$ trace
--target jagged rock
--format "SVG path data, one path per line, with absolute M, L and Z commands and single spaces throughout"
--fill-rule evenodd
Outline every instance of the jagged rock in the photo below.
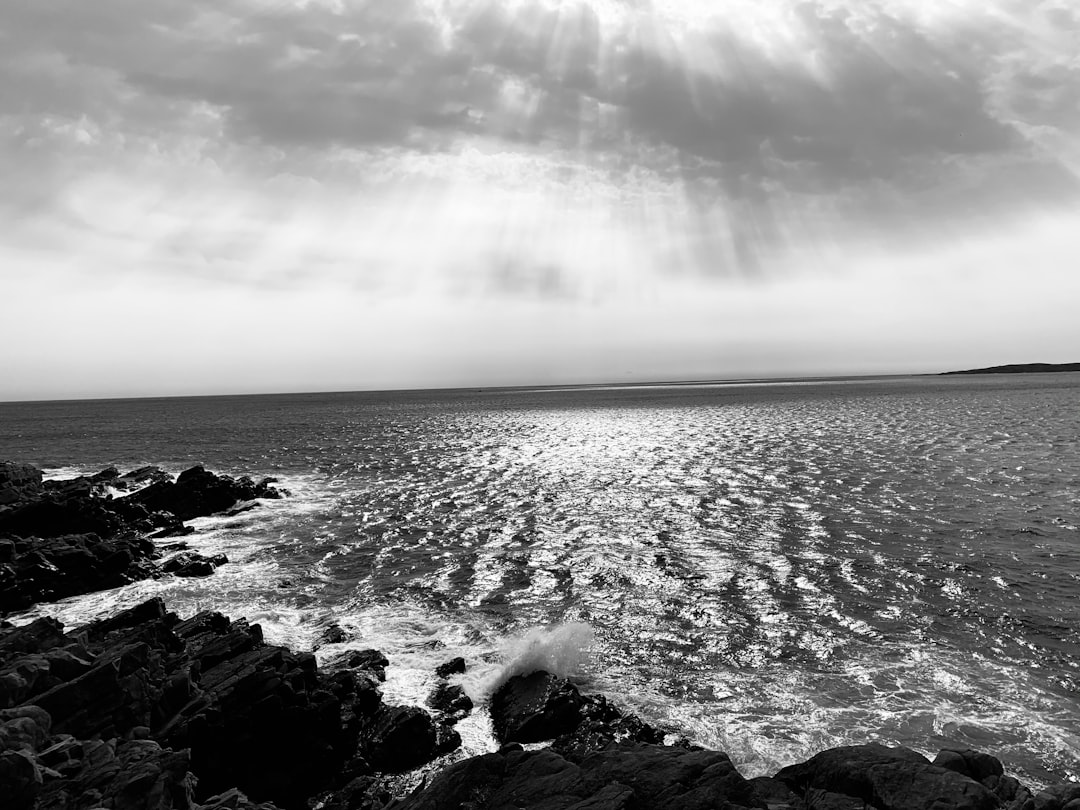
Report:
M 0 750 L 0 796 L 4 797 L 5 807 L 11 810 L 29 810 L 34 806 L 43 784 L 42 774 L 31 753 L 24 750 Z
M 256 484 L 247 476 L 236 479 L 207 471 L 201 466 L 195 466 L 181 473 L 175 481 L 159 481 L 125 497 L 121 500 L 139 504 L 152 511 L 162 510 L 172 513 L 183 521 L 224 511 L 241 501 L 248 501 L 257 498 L 280 498 L 280 493 L 271 485 L 270 478 Z
M 905 748 L 889 748 L 876 744 L 831 749 L 821 753 L 806 762 L 782 769 L 775 777 L 805 799 L 810 791 L 823 791 L 863 802 L 881 810 L 922 810 L 933 807 L 946 807 L 958 810 L 992 810 L 1000 805 L 998 798 L 982 784 L 955 771 L 931 764 L 924 756 Z
M 191 551 L 185 551 L 177 554 L 162 564 L 161 569 L 166 573 L 172 573 L 179 577 L 199 577 L 211 575 L 219 566 L 228 563 L 227 555 L 221 554 L 212 555 L 208 557 Z
M 370 672 L 380 681 L 385 681 L 385 671 L 390 661 L 380 652 L 373 649 L 368 649 L 352 653 L 348 658 L 347 665 L 352 668 Z
M 473 702 L 461 685 L 452 686 L 445 683 L 439 683 L 434 688 L 427 700 L 427 705 L 435 710 L 444 714 L 450 719 L 455 721 L 466 716 L 473 709 Z
M 143 485 L 167 481 L 172 482 L 172 476 L 157 466 L 144 466 L 128 472 L 115 479 L 111 482 L 115 488 L 125 490 L 136 488 Z
M 637 743 L 621 743 L 586 757 L 581 763 L 573 763 L 549 750 L 528 752 L 511 749 L 458 762 L 443 770 L 428 787 L 395 804 L 395 810 L 448 810 L 467 807 L 476 810 L 507 810 L 521 808 L 544 808 L 548 810 L 662 810 L 669 808 L 700 810 L 716 808 L 765 808 L 752 787 L 736 770 L 726 755 L 720 752 L 688 750 Z
M 53 493 L 48 496 L 25 502 L 0 515 L 0 533 L 25 538 L 32 537 L 49 538 L 67 535 L 92 534 L 102 537 L 110 537 L 117 534 L 126 527 L 126 521 L 109 506 L 110 502 L 86 494 L 81 497 L 64 497 L 62 493 Z
M 466 672 L 466 663 L 463 657 L 456 657 L 436 667 L 435 674 L 441 678 L 448 678 L 454 674 L 460 674 Z
M 325 628 L 320 634 L 318 639 L 313 646 L 317 649 L 328 644 L 337 644 L 345 642 L 348 637 L 346 631 L 337 624 L 331 624 Z
M 573 730 L 557 738 L 552 747 L 566 758 L 578 762 L 588 754 L 602 749 L 614 742 L 631 741 L 658 744 L 664 741 L 664 733 L 643 721 L 635 715 L 622 712 L 601 695 L 582 696 L 582 704 L 579 710 L 580 721 Z
M 538 671 L 531 674 L 514 676 L 495 692 L 491 699 L 490 708 L 496 738 L 501 742 L 514 742 L 531 743 L 551 739 L 574 731 L 582 719 L 581 711 L 584 702 L 578 690 L 566 680 L 542 671 Z
M 149 540 L 137 537 L 103 539 L 96 534 L 74 534 L 54 537 L 15 540 L 13 560 L 7 564 L 13 575 L 11 586 L 0 592 L 0 611 L 23 609 L 37 602 L 55 600 L 91 591 L 116 587 L 153 574 L 157 570 L 153 560 L 157 552 Z
M 91 741 L 71 748 L 66 778 L 47 782 L 38 800 L 37 810 L 79 810 L 83 808 L 106 807 L 116 810 L 187 810 L 192 806 L 193 777 L 189 771 L 188 752 L 166 750 L 153 740 L 132 740 L 121 742 L 113 741 Z
M 377 770 L 391 772 L 400 772 L 410 770 L 460 746 L 460 737 L 451 729 L 436 726 L 430 715 L 417 707 L 391 706 L 382 706 L 368 723 L 364 731 L 367 758 Z
M 13 462 L 0 462 L 0 506 L 15 503 L 40 494 L 42 487 L 42 471 L 30 465 Z

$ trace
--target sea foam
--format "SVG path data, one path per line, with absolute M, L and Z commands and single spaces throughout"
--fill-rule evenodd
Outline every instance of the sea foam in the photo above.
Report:
M 510 638 L 503 648 L 502 657 L 506 662 L 501 668 L 489 674 L 478 684 L 466 685 L 467 690 L 479 697 L 490 695 L 511 678 L 517 675 L 527 675 L 540 669 L 562 677 L 568 677 L 581 674 L 595 637 L 592 627 L 584 622 L 571 622 L 542 628 L 532 628 L 523 634 Z

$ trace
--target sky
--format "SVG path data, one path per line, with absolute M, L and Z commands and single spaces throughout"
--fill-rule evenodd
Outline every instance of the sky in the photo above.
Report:
M 927 372 L 1014 362 L 1075 362 L 1080 358 L 1080 10 L 1074 0 L 86 0 L 3 0 L 0 11 L 0 400 Z

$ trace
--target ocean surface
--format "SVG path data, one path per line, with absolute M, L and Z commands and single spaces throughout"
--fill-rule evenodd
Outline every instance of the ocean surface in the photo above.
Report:
M 509 672 L 538 663 L 569 675 L 673 733 L 728 752 L 746 776 L 768 773 L 831 746 L 876 740 L 932 753 L 944 746 L 970 746 L 999 755 L 1010 772 L 1033 785 L 1080 777 L 1080 374 L 889 379 L 856 382 L 260 396 L 0 404 L 0 456 L 47 467 L 50 478 L 154 463 L 176 473 L 198 462 L 217 472 L 277 477 L 292 496 L 231 518 L 197 519 L 192 548 L 228 554 L 231 562 L 207 580 L 162 579 L 36 608 L 15 621 L 49 613 L 72 625 L 159 594 L 182 615 L 209 608 L 261 623 L 270 641 L 311 650 L 329 625 L 340 624 L 349 640 L 318 647 L 320 661 L 332 665 L 350 649 L 377 647 L 391 658 L 386 698 L 420 704 L 432 684 L 432 667 L 458 654 L 471 663 L 463 683 L 480 700 Z M 468 755 L 494 746 L 483 711 L 460 725 Z

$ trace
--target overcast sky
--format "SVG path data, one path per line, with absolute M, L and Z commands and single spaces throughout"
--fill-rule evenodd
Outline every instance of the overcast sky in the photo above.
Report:
M 3 0 L 0 20 L 0 399 L 385 388 L 939 370 L 1009 362 L 1080 361 L 1080 7 L 1070 0 L 219 0 Z

